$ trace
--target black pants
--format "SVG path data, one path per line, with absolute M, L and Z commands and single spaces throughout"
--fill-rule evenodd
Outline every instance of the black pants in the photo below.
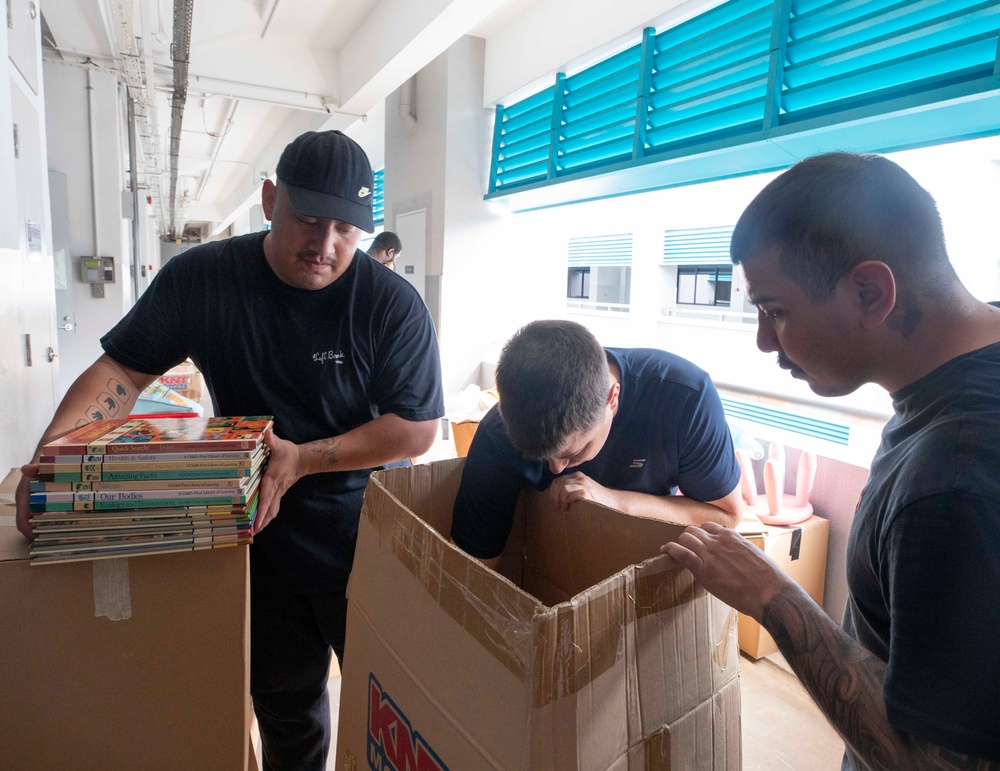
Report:
M 264 771 L 325 769 L 331 741 L 330 709 L 327 688 L 332 651 L 343 661 L 347 603 L 345 592 L 346 580 L 332 592 L 305 594 L 290 593 L 275 584 L 267 570 L 251 560 L 251 694 L 261 736 Z

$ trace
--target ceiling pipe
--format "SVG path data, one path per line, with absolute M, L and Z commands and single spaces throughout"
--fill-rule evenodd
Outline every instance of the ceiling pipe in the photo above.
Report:
M 414 103 L 416 74 L 404 81 L 400 88 L 399 115 L 401 121 L 406 129 L 411 133 L 415 133 L 417 123 Z
M 195 201 L 200 201 L 202 195 L 214 168 L 216 162 L 220 153 L 221 148 L 225 138 L 232 126 L 236 109 L 239 101 L 232 99 L 223 122 L 221 130 L 214 143 L 208 165 L 204 171 L 194 198 Z
M 95 109 L 94 88 L 92 80 L 92 73 L 88 69 L 87 74 L 88 122 L 90 151 L 92 208 L 94 235 L 94 257 L 98 259 L 101 255 L 100 238 L 99 234 L 101 219 L 99 215 L 98 200 L 97 165 L 97 157 L 95 127 Z
M 168 234 L 174 241 L 182 236 L 182 226 L 179 222 L 177 197 L 178 161 L 184 108 L 186 103 L 187 93 L 193 0 L 175 0 L 173 18 L 173 42 L 171 48 L 171 56 L 173 63 L 173 94 L 171 100 L 170 144 L 169 151 L 169 211 Z
M 271 0 L 270 6 L 266 11 L 266 16 L 260 34 L 261 40 L 265 37 L 274 15 L 280 0 Z

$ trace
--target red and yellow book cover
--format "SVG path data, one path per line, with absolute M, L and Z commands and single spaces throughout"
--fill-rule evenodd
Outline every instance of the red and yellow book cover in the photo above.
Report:
M 94 421 L 43 446 L 43 455 L 58 455 L 191 452 L 204 451 L 252 450 L 262 445 L 264 432 L 272 425 L 272 416 L 249 416 L 217 417 L 188 417 Z

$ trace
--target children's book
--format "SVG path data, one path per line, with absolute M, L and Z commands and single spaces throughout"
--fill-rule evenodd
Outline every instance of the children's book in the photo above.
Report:
M 262 445 L 264 432 L 273 424 L 272 416 L 237 416 L 233 417 L 186 417 L 145 419 L 141 418 L 95 421 L 48 443 L 42 449 L 42 455 L 103 455 L 237 451 L 254 450 Z

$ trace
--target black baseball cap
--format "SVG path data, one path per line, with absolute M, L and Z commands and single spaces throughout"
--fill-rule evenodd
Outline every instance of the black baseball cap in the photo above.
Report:
M 370 163 L 363 149 L 354 141 L 338 130 L 321 132 L 306 132 L 287 145 L 280 158 L 276 173 L 284 188 L 294 209 L 302 215 L 346 222 L 370 233 L 374 230 L 372 202 L 374 184 Z

